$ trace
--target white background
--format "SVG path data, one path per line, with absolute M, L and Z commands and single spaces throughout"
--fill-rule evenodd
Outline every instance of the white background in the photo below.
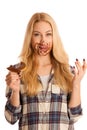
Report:
M 7 67 L 11 64 L 17 63 L 18 61 L 18 57 L 20 53 L 22 46 L 25 32 L 27 24 L 29 20 L 33 13 L 38 12 L 46 12 L 50 14 L 55 20 L 58 26 L 58 29 L 63 42 L 65 48 L 69 56 L 71 65 L 74 65 L 75 59 L 78 58 L 81 62 L 84 57 L 87 61 L 87 53 L 86 55 L 87 47 L 87 5 L 86 0 L 0 0 L 0 130 L 7 130 L 5 129 L 14 130 L 18 130 L 17 123 L 15 125 L 11 125 L 5 120 L 4 113 L 4 108 L 6 100 L 5 95 L 5 90 L 6 86 L 5 81 L 5 76 L 8 72 L 6 68 Z M 75 125 L 75 130 L 83 129 L 86 130 L 87 124 L 86 125 L 87 117 L 87 89 L 87 73 L 82 81 L 81 90 L 82 103 L 83 111 L 83 115 L 80 119 Z

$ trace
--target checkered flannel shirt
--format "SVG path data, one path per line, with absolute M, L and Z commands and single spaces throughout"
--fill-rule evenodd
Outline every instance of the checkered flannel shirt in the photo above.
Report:
M 8 122 L 12 124 L 17 123 L 15 122 L 19 121 L 18 126 L 19 124 L 19 130 L 74 130 L 74 123 L 79 119 L 82 114 L 82 109 L 80 104 L 77 106 L 73 108 L 68 108 L 68 103 L 70 98 L 68 94 L 64 93 L 60 88 L 60 87 L 54 84 L 53 81 L 53 76 L 51 75 L 48 85 L 48 90 L 46 95 L 45 96 L 45 91 L 41 90 L 40 91 L 37 96 L 35 96 L 31 97 L 26 95 L 24 90 L 24 86 L 25 85 L 21 84 L 20 98 L 20 106 L 18 107 L 13 106 L 9 101 L 9 98 L 11 94 L 11 92 L 9 89 L 6 94 L 7 100 L 5 107 L 5 117 Z

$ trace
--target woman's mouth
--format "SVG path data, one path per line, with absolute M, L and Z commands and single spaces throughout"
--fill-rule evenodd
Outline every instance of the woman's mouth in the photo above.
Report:
M 49 47 L 45 45 L 40 45 L 38 49 L 41 51 L 46 52 L 47 51 Z

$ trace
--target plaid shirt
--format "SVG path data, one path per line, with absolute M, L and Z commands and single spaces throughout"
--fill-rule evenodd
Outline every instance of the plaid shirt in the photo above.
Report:
M 61 87 L 59 87 L 53 83 L 53 78 L 52 74 L 48 83 L 48 89 L 46 93 L 44 92 L 46 91 L 40 90 L 40 91 L 37 96 L 30 97 L 26 95 L 23 88 L 24 88 L 24 85 L 22 84 L 21 83 L 20 99 L 21 104 L 20 107 L 15 107 L 10 104 L 9 100 L 10 94 L 11 96 L 11 91 L 9 90 L 6 95 L 8 98 L 6 99 L 8 99 L 5 106 L 5 117 L 9 123 L 13 124 L 19 120 L 19 130 L 74 130 L 74 125 L 73 125 L 79 118 L 82 114 L 81 104 L 73 108 L 68 109 L 68 104 L 70 97 L 59 88 Z

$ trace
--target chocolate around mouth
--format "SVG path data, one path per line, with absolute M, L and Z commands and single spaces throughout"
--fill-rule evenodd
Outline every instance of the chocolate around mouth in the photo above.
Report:
M 8 70 L 13 72 L 20 73 L 22 69 L 24 69 L 26 65 L 25 64 L 24 62 L 21 62 L 14 65 L 10 65 L 9 67 L 7 67 Z
M 43 52 L 41 51 L 45 52 L 48 51 L 50 47 L 47 45 L 37 45 L 36 48 L 37 53 L 38 52 Z

